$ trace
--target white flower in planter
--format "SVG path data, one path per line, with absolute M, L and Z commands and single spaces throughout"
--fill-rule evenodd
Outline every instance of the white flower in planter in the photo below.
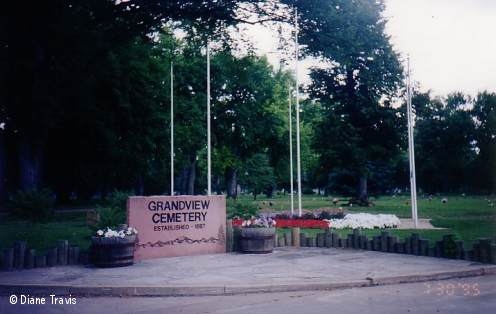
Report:
M 117 231 L 107 227 L 106 231 L 100 230 L 99 229 L 96 233 L 97 236 L 102 237 L 110 238 L 111 237 L 118 237 L 123 238 L 127 236 L 135 235 L 138 233 L 136 229 L 131 227 L 128 228 L 124 230 L 121 230 Z

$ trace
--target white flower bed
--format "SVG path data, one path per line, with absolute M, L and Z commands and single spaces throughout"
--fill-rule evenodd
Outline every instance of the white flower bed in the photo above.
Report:
M 396 215 L 388 214 L 377 214 L 377 215 L 365 213 L 359 213 L 357 214 L 348 214 L 342 219 L 334 219 L 328 220 L 329 222 L 330 228 L 341 229 L 349 228 L 353 229 L 360 228 L 364 229 L 385 228 L 396 228 L 400 223 L 400 221 Z

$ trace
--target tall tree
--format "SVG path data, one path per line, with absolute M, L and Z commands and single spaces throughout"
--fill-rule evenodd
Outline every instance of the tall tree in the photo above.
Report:
M 214 133 L 214 144 L 220 150 L 227 150 L 231 154 L 226 158 L 231 161 L 225 164 L 224 172 L 226 177 L 228 196 L 235 198 L 237 194 L 237 180 L 241 164 L 256 153 L 266 153 L 270 151 L 272 146 L 275 151 L 280 139 L 280 132 L 284 123 L 284 116 L 280 115 L 282 106 L 288 105 L 279 98 L 282 93 L 277 91 L 287 85 L 289 76 L 276 76 L 265 58 L 261 58 L 250 55 L 239 58 L 234 57 L 229 51 L 219 53 L 215 56 L 212 71 L 214 79 L 213 106 L 214 115 L 212 128 Z
M 474 102 L 474 107 L 472 111 L 475 121 L 475 143 L 477 155 L 474 165 L 475 169 L 472 175 L 476 187 L 483 191 L 491 193 L 496 193 L 496 93 L 491 93 L 486 91 L 478 94 Z
M 253 195 L 256 200 L 257 195 L 265 192 L 270 196 L 274 188 L 275 182 L 275 178 L 272 166 L 270 166 L 268 157 L 266 154 L 258 153 L 247 159 L 245 165 L 242 167 L 241 180 L 240 180 L 245 186 Z
M 97 190 L 105 190 L 114 186 L 129 186 L 131 181 L 142 191 L 144 176 L 152 177 L 150 167 L 163 170 L 156 158 L 146 157 L 153 150 L 158 155 L 155 142 L 159 132 L 152 125 L 164 123 L 164 113 L 156 105 L 161 103 L 160 88 L 156 76 L 167 77 L 156 63 L 158 59 L 142 49 L 151 49 L 153 34 L 161 29 L 167 21 L 192 33 L 219 38 L 226 37 L 226 28 L 242 21 L 252 13 L 259 13 L 262 19 L 275 8 L 266 1 L 235 1 L 231 0 L 210 2 L 201 0 L 175 1 L 156 0 L 152 1 L 136 0 L 127 1 L 101 0 L 57 0 L 30 3 L 28 9 L 24 3 L 10 2 L 0 11 L 0 119 L 2 136 L 17 150 L 19 187 L 27 189 L 50 183 L 66 188 L 79 183 L 67 182 L 50 171 L 59 163 L 74 174 L 74 180 L 88 187 L 98 185 Z M 127 53 L 126 49 L 145 59 L 140 60 Z M 73 143 L 86 143 L 85 147 L 75 148 Z M 135 140 L 141 136 L 145 137 L 144 144 Z M 5 145 L 0 145 L 0 157 L 5 149 Z M 133 158 L 128 151 L 138 152 Z M 0 167 L 6 162 L 1 158 Z M 70 162 L 63 156 L 71 156 Z
M 382 15 L 384 5 L 383 1 L 363 0 L 354 1 L 334 0 L 317 2 L 295 1 L 301 15 L 302 26 L 301 41 L 306 46 L 305 53 L 320 57 L 328 66 L 313 69 L 310 74 L 312 81 L 309 91 L 311 97 L 319 100 L 323 108 L 323 120 L 316 128 L 314 148 L 320 155 L 321 172 L 329 174 L 334 170 L 340 168 L 349 169 L 358 180 L 358 196 L 365 201 L 367 200 L 367 180 L 388 166 L 399 152 L 401 147 L 402 115 L 391 104 L 392 99 L 397 93 L 402 83 L 402 68 L 385 32 L 384 28 L 386 21 Z
M 461 190 L 467 190 L 470 179 L 470 168 L 475 157 L 474 134 L 474 124 L 469 107 L 470 99 L 461 93 L 454 93 L 445 98 L 433 98 L 427 93 L 415 93 L 412 102 L 416 113 L 415 138 L 416 161 L 419 187 L 427 192 L 457 192 Z

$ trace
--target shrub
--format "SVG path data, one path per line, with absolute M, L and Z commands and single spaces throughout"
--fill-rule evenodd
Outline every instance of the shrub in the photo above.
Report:
M 316 217 L 314 213 L 312 212 L 304 212 L 301 217 L 300 217 L 296 215 L 294 215 L 293 219 L 316 219 Z
M 318 218 L 321 219 L 329 219 L 327 220 L 334 219 L 341 219 L 344 217 L 344 213 L 341 211 L 332 211 L 334 212 L 328 211 L 323 211 L 319 213 Z
M 306 187 L 304 189 L 303 187 L 302 194 L 307 195 L 314 195 L 315 193 L 312 188 Z
M 236 200 L 229 200 L 227 203 L 227 218 L 231 218 L 238 217 L 244 219 L 249 219 L 254 216 L 258 215 L 259 210 L 257 206 L 251 202 L 243 202 Z
M 97 206 L 96 210 L 98 214 L 99 218 L 98 222 L 92 229 L 96 230 L 101 229 L 108 228 L 106 227 L 114 228 L 121 224 L 126 223 L 126 210 L 121 208 L 115 207 L 114 208 L 110 207 L 105 207 Z
M 126 218 L 127 201 L 128 197 L 134 194 L 130 191 L 121 191 L 115 190 L 104 199 L 103 205 L 98 205 L 96 210 L 99 216 L 99 221 L 94 227 L 95 230 L 104 228 L 109 227 L 116 227 L 120 224 L 125 224 L 127 219 Z
M 278 213 L 275 215 L 275 219 L 289 219 L 293 218 L 291 216 L 291 214 L 285 213 Z
M 106 207 L 123 209 L 125 212 L 127 205 L 127 200 L 129 196 L 133 196 L 135 194 L 131 191 L 123 191 L 115 190 L 107 196 L 104 201 L 104 206 Z
M 55 203 L 55 197 L 52 191 L 46 187 L 40 190 L 34 189 L 24 191 L 20 190 L 15 193 L 12 198 L 10 203 L 11 211 L 15 216 L 33 221 L 43 221 L 51 217 L 53 213 L 53 207 Z

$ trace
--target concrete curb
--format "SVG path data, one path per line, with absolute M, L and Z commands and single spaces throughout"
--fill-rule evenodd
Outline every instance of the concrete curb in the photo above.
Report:
M 27 294 L 39 296 L 48 296 L 53 293 L 58 296 L 67 295 L 77 296 L 112 297 L 158 297 L 187 296 L 210 296 L 235 295 L 253 293 L 288 292 L 296 291 L 339 290 L 353 288 L 371 287 L 381 285 L 390 285 L 461 278 L 491 275 L 496 275 L 496 266 L 489 266 L 471 270 L 459 271 L 442 272 L 427 274 L 418 274 L 401 276 L 373 278 L 369 277 L 363 280 L 358 280 L 346 282 L 323 282 L 267 285 L 262 284 L 258 285 L 206 286 L 176 286 L 172 287 L 162 286 L 109 286 L 57 285 L 35 284 L 8 284 L 4 283 L 0 284 L 0 295 L 23 294 Z
M 410 275 L 390 277 L 384 277 L 374 278 L 368 277 L 367 279 L 370 281 L 371 285 L 389 285 L 407 283 L 421 282 L 430 281 L 436 281 L 457 278 L 472 277 L 488 275 L 496 275 L 496 266 L 489 266 L 477 269 L 458 271 L 443 272 L 427 274 Z

